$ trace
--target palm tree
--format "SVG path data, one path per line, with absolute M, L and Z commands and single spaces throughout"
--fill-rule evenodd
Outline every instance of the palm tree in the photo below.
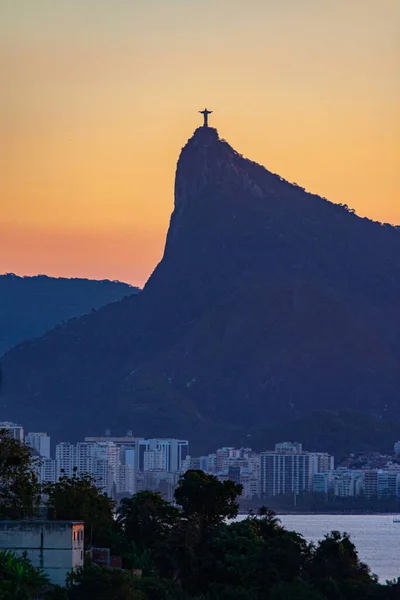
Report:
M 19 556 L 10 551 L 5 550 L 0 552 L 0 596 L 2 600 L 34 600 L 44 587 L 48 585 L 49 579 L 47 575 L 40 569 L 33 567 L 26 554 Z

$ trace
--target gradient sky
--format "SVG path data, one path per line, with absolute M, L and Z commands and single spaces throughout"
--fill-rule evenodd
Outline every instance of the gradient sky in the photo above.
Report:
M 0 170 L 1 192 L 0 229 L 0 272 L 118 279 L 142 285 L 161 257 L 173 201 L 173 183 L 178 153 L 202 119 L 196 112 L 205 106 L 215 111 L 209 121 L 239 152 L 311 191 L 355 208 L 359 215 L 400 224 L 400 1 L 389 0 L 2 0 L 0 4 Z

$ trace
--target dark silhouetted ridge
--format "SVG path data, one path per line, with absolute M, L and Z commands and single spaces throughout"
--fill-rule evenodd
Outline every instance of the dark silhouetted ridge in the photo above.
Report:
M 57 325 L 74 317 L 80 316 L 109 303 L 121 300 L 125 296 L 137 293 L 138 289 L 122 282 L 105 280 L 101 281 L 73 278 L 55 278 L 42 275 L 30 277 L 22 277 L 9 273 L 0 276 L 0 355 L 13 346 L 23 341 L 38 337 Z

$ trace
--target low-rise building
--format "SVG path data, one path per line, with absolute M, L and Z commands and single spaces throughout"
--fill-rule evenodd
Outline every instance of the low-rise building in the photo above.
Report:
M 332 472 L 334 479 L 334 496 L 345 498 L 348 497 L 355 497 L 359 496 L 364 492 L 365 474 L 362 470 L 353 470 L 344 468 L 340 468 Z
M 64 586 L 67 574 L 72 570 L 83 566 L 84 560 L 84 523 L 80 521 L 59 521 L 37 520 L 26 521 L 12 520 L 0 521 L 0 551 L 8 550 L 20 555 L 26 552 L 28 558 L 34 567 L 42 569 L 49 577 L 51 583 Z
M 256 476 L 250 473 L 242 473 L 240 481 L 243 487 L 242 498 L 247 499 L 252 499 L 260 497 L 260 479 Z
M 331 473 L 327 472 L 317 472 L 313 474 L 313 494 L 322 494 L 327 495 L 332 488 L 333 484 L 333 477 Z

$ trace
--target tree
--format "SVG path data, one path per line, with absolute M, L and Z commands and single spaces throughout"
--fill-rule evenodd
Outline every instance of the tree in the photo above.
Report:
M 200 530 L 204 531 L 208 527 L 216 526 L 227 518 L 233 518 L 237 516 L 239 508 L 237 498 L 242 492 L 242 486 L 229 480 L 221 482 L 213 475 L 208 474 L 200 470 L 188 470 L 180 479 L 175 494 L 176 503 L 182 507 L 182 515 L 187 519 L 196 521 Z
M 0 430 L 0 519 L 19 519 L 32 517 L 37 513 L 40 502 L 40 487 L 38 483 L 34 468 L 34 463 L 31 454 L 31 449 L 26 445 L 18 440 L 11 438 L 7 430 Z
M 211 593 L 211 587 L 213 582 L 232 588 L 249 589 L 254 586 L 258 559 L 263 545 L 263 540 L 259 535 L 256 527 L 252 520 L 248 519 L 242 521 L 229 523 L 222 523 L 213 528 L 209 528 L 206 534 L 195 550 L 196 561 L 188 574 L 188 583 L 192 591 L 201 590 Z
M 186 595 L 183 594 L 181 589 L 178 588 L 175 583 L 159 577 L 144 577 L 142 578 L 135 578 L 133 586 L 134 584 L 135 595 L 140 591 L 145 596 L 146 600 L 188 600 Z
M 133 588 L 133 576 L 127 571 L 105 567 L 95 567 L 91 566 L 78 569 L 72 572 L 67 580 L 67 586 L 69 590 L 69 600 L 145 600 L 145 596 L 140 592 L 135 592 Z
M 117 512 L 117 521 L 127 541 L 130 542 L 134 541 L 136 546 L 142 551 L 145 548 L 152 549 L 166 538 L 170 532 L 172 526 L 176 523 L 179 516 L 179 510 L 168 502 L 164 500 L 160 493 L 149 491 L 142 491 L 129 498 L 123 498 Z
M 48 583 L 48 578 L 42 570 L 33 567 L 26 554 L 19 556 L 10 551 L 0 551 L 0 598 L 3 600 L 31 600 L 39 594 Z
M 180 479 L 175 494 L 176 503 L 181 506 L 181 518 L 173 531 L 169 544 L 169 566 L 175 578 L 180 580 L 185 589 L 195 593 L 202 589 L 202 583 L 204 558 L 209 554 L 206 537 L 212 534 L 215 528 L 227 518 L 234 518 L 238 513 L 239 506 L 236 500 L 243 487 L 231 481 L 220 482 L 215 476 L 207 474 L 200 470 L 189 470 Z
M 342 580 L 352 580 L 368 584 L 377 582 L 376 576 L 371 575 L 369 567 L 360 561 L 358 555 L 355 545 L 351 542 L 350 537 L 346 532 L 342 534 L 337 531 L 333 531 L 326 535 L 323 540 L 319 542 L 313 553 L 312 560 L 310 564 L 310 575 L 316 580 L 327 580 L 331 579 Z
M 145 575 L 152 575 L 156 572 L 163 575 L 171 573 L 172 568 L 171 563 L 172 556 L 169 547 L 170 541 L 173 536 L 172 532 L 179 519 L 179 510 L 168 502 L 158 493 L 150 491 L 141 491 L 130 498 L 126 498 L 121 501 L 118 511 L 117 523 L 122 533 L 123 548 L 121 552 L 126 567 L 133 568 L 141 568 Z
M 44 600 L 69 600 L 69 596 L 68 591 L 65 587 L 54 585 L 55 586 L 51 586 L 44 596 Z
M 115 525 L 113 514 L 116 503 L 96 486 L 95 481 L 90 475 L 75 475 L 71 477 L 62 476 L 57 483 L 44 485 L 44 490 L 48 497 L 47 501 L 48 515 L 49 519 L 72 520 L 83 520 L 85 524 L 85 545 L 105 546 L 109 547 L 112 542 Z
M 252 521 L 256 527 L 260 535 L 265 539 L 269 538 L 276 534 L 279 535 L 285 530 L 281 526 L 279 518 L 277 518 L 276 513 L 267 507 L 262 505 L 258 510 L 257 514 L 249 513 L 248 520 Z
M 386 600 L 397 600 L 400 596 L 400 576 L 397 580 L 389 581 L 386 582 L 386 594 L 385 596 Z
M 308 545 L 303 538 L 279 525 L 275 517 L 269 512 L 263 517 L 250 517 L 241 521 L 222 523 L 213 528 L 209 528 L 201 543 L 197 546 L 195 554 L 196 560 L 185 572 L 184 582 L 185 588 L 197 593 L 201 592 L 212 597 L 216 593 L 212 585 L 216 583 L 229 589 L 242 590 L 242 594 L 247 593 L 249 598 L 264 599 L 266 590 L 281 582 L 293 583 L 300 578 L 309 557 Z
M 325 596 L 322 596 L 311 584 L 301 581 L 297 581 L 293 583 L 280 583 L 272 587 L 269 596 L 268 595 L 269 600 L 326 600 Z
M 265 596 L 261 599 L 254 590 L 240 586 L 233 586 L 217 583 L 212 583 L 206 593 L 195 597 L 193 600 L 265 600 Z

